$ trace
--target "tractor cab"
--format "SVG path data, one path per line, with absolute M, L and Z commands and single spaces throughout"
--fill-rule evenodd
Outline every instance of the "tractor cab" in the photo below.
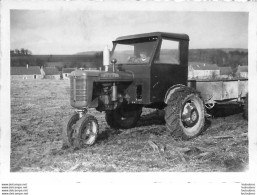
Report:
M 119 37 L 113 42 L 113 49 L 111 55 L 111 59 L 116 59 L 116 66 L 118 71 L 129 71 L 133 73 L 134 77 L 133 83 L 132 83 L 130 88 L 134 88 L 143 94 L 137 96 L 143 97 L 139 100 L 136 96 L 132 97 L 132 101 L 137 103 L 148 104 L 162 102 L 165 96 L 166 91 L 172 86 L 178 84 L 187 85 L 188 63 L 188 47 L 189 39 L 188 35 L 180 34 L 157 32 L 149 33 Z

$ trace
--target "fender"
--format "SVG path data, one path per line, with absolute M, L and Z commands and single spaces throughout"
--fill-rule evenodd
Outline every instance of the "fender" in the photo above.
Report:
M 178 88 L 187 87 L 187 86 L 181 84 L 177 84 L 173 86 L 168 89 L 165 95 L 164 101 L 167 105 L 168 100 L 171 96 Z

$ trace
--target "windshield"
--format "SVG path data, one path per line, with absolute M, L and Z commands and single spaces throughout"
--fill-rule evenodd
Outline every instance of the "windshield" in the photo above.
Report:
M 117 60 L 117 64 L 144 64 L 148 63 L 150 59 L 153 54 L 154 49 L 157 43 L 157 37 L 146 37 L 148 38 L 144 38 L 129 40 L 120 41 L 115 43 L 115 47 L 112 55 L 111 58 L 115 58 Z

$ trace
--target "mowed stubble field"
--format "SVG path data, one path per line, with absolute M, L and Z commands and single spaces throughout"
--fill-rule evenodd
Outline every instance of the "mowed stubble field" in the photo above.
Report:
M 90 113 L 96 116 L 98 120 L 100 128 L 100 135 L 95 145 L 78 150 L 68 149 L 62 150 L 62 129 L 66 119 L 75 111 L 69 104 L 69 80 L 50 80 L 46 79 L 34 80 L 21 80 L 11 79 L 11 172 L 69 172 L 73 171 L 82 172 L 147 172 L 151 171 L 198 172 L 205 172 L 244 171 L 248 169 L 248 123 L 243 118 L 241 113 L 225 117 L 214 118 L 208 119 L 208 127 L 201 135 L 194 139 L 187 141 L 176 140 L 172 138 L 166 130 L 163 118 L 163 112 L 150 109 L 143 109 L 143 114 L 136 128 L 125 130 L 118 130 L 110 129 L 107 125 L 104 118 L 104 113 L 100 113 L 94 110 L 90 110 Z

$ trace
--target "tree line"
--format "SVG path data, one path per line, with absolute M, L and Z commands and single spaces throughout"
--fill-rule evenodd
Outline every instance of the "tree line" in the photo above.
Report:
M 61 62 L 62 66 L 67 68 L 70 67 L 97 68 L 99 68 L 102 64 L 103 60 L 103 56 L 102 52 L 96 52 L 95 54 L 85 55 L 32 55 L 32 53 L 29 49 L 19 49 L 11 50 L 11 66 L 26 66 L 27 63 L 31 66 L 44 66 L 48 62 Z M 233 70 L 237 68 L 238 65 L 248 65 L 248 54 L 247 50 L 234 50 L 214 49 L 189 49 L 189 62 L 199 62 L 211 64 L 216 64 L 221 67 L 230 66 Z
M 28 64 L 29 66 L 55 66 L 59 71 L 63 68 L 98 68 L 103 65 L 102 64 L 103 58 L 102 52 L 92 52 L 87 54 L 79 55 L 81 54 L 71 55 L 32 55 L 32 51 L 25 49 L 16 49 L 10 51 L 11 61 L 11 63 L 10 63 L 12 67 L 24 67 Z M 51 64 L 51 62 L 58 62 L 52 65 Z
M 225 51 L 222 49 L 193 49 L 189 50 L 189 61 L 192 62 L 199 62 L 212 64 L 216 64 L 221 67 L 229 66 L 230 67 L 233 69 L 236 69 L 238 65 L 248 65 L 248 53 L 247 51 L 233 50 L 229 51 Z
M 14 56 L 28 56 L 32 55 L 32 52 L 31 51 L 27 49 L 21 48 L 22 49 L 18 49 L 10 50 L 10 53 L 11 57 Z

